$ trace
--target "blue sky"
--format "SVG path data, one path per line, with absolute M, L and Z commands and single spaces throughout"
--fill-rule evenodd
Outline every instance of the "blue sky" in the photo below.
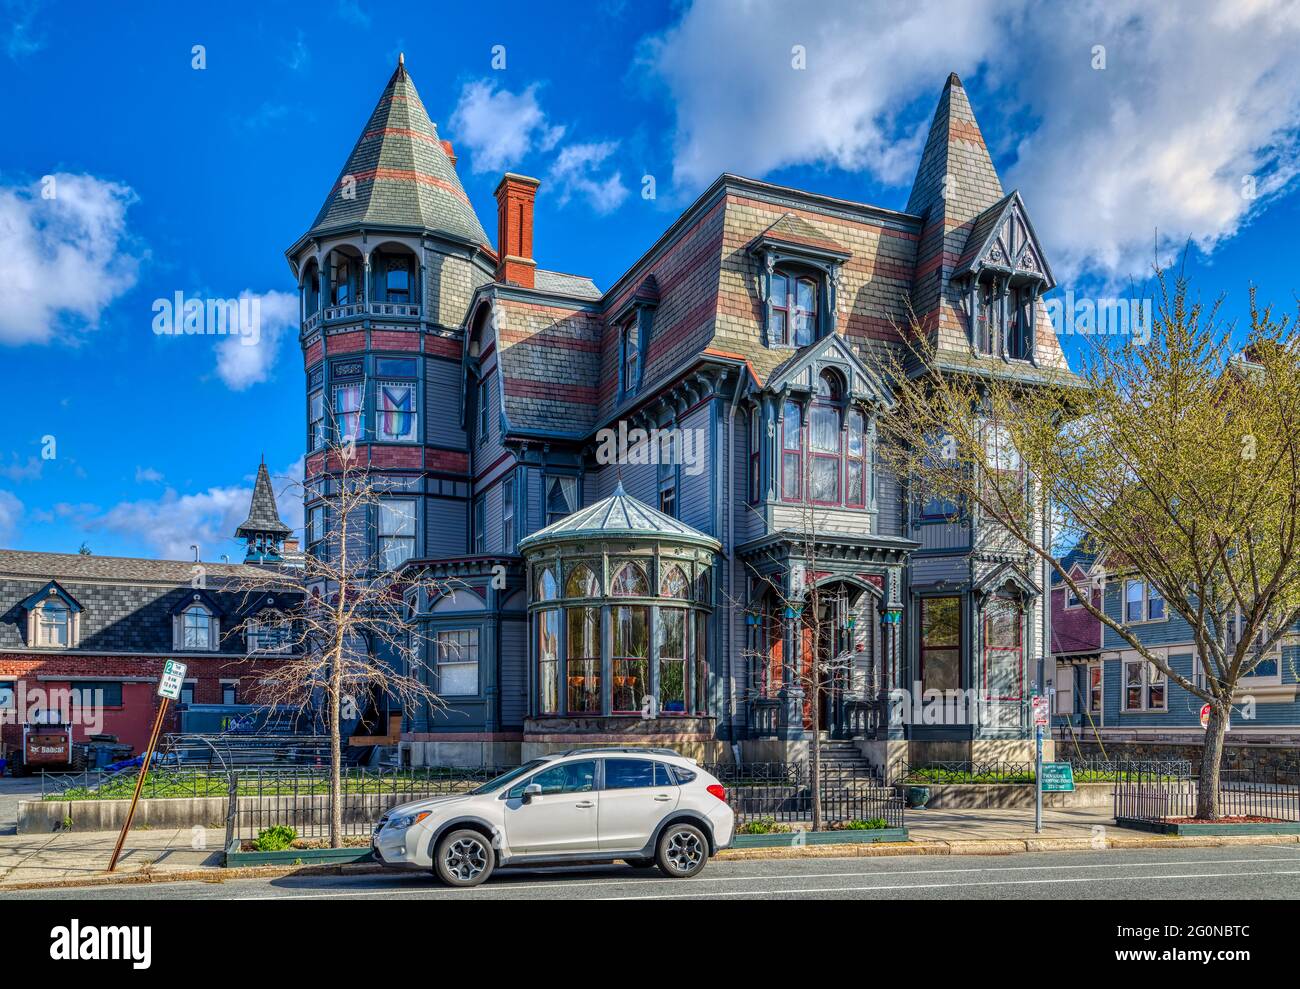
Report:
M 1020 187 L 1062 285 L 1107 295 L 1190 241 L 1192 273 L 1202 294 L 1228 293 L 1228 315 L 1243 313 L 1248 283 L 1285 308 L 1295 304 L 1292 234 L 1300 218 L 1295 176 L 1300 115 L 1300 13 L 1295 2 L 1256 3 L 1246 15 L 1188 3 L 1175 12 L 1122 2 L 1071 5 L 1067 13 L 1031 0 L 965 4 L 828 2 L 812 21 L 793 3 L 452 4 L 268 3 L 179 10 L 176 4 L 110 4 L 0 1 L 0 252 L 0 354 L 10 397 L 0 440 L 0 545 L 29 549 L 185 557 L 196 542 L 207 560 L 236 550 L 228 536 L 242 516 L 260 456 L 278 476 L 292 474 L 301 457 L 304 392 L 285 249 L 308 227 L 392 71 L 399 50 L 442 136 L 456 144 L 461 177 L 487 231 L 495 230 L 493 188 L 506 168 L 540 176 L 534 252 L 542 266 L 586 274 L 607 287 L 722 169 L 895 208 L 903 208 L 925 130 L 948 71 L 961 74 L 1007 188 Z M 266 330 L 258 347 L 231 353 L 208 337 L 161 338 L 151 331 L 153 301 L 175 295 L 260 296 Z M 42 177 L 54 176 L 54 199 L 42 199 Z M 653 176 L 656 198 L 643 198 L 644 176 Z

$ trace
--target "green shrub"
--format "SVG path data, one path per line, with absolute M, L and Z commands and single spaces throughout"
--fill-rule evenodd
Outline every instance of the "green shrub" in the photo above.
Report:
M 280 825 L 261 830 L 253 844 L 256 851 L 281 851 L 289 848 L 298 837 L 295 830 L 290 826 Z
M 853 831 L 886 829 L 889 825 L 884 818 L 877 817 L 869 819 L 854 819 L 831 826 L 833 830 L 849 830 Z
M 789 825 L 778 823 L 772 818 L 760 818 L 746 822 L 737 829 L 737 833 L 758 835 L 767 834 L 779 834 L 790 833 L 792 829 Z

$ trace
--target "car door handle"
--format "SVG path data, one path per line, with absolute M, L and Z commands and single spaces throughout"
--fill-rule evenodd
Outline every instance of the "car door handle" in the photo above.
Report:
M 655 795 L 654 800 L 663 802 L 668 801 L 671 799 L 670 795 L 664 794 L 658 794 L 660 795 Z
M 594 802 L 590 801 L 584 801 L 576 804 L 575 807 L 579 809 L 587 809 L 591 808 L 595 806 Z

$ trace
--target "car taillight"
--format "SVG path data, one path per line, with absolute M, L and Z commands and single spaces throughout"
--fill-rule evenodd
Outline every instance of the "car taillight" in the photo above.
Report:
M 721 784 L 713 784 L 706 787 L 707 791 L 718 799 L 725 802 L 726 800 L 726 790 Z

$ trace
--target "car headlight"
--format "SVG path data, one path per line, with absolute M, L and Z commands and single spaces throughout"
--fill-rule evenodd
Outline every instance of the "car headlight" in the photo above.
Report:
M 426 818 L 430 816 L 431 812 L 427 811 L 390 818 L 385 825 L 385 829 L 396 830 L 401 830 L 408 829 Z

